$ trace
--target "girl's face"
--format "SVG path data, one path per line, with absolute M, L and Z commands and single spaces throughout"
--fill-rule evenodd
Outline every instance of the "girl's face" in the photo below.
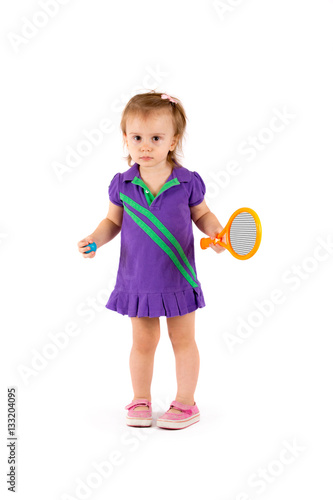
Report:
M 128 117 L 126 125 L 126 132 L 123 136 L 130 155 L 135 162 L 145 167 L 151 167 L 158 166 L 163 168 L 168 166 L 166 160 L 168 152 L 174 150 L 178 141 L 178 137 L 174 135 L 174 131 L 173 127 L 172 118 L 168 112 L 152 112 L 145 118 L 138 116 Z

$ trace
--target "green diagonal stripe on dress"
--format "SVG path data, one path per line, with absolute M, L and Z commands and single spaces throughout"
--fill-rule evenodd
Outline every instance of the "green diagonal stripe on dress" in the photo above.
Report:
M 124 204 L 124 209 L 129 215 L 148 235 L 170 258 L 174 263 L 178 269 L 186 279 L 195 289 L 199 285 L 193 280 L 189 274 L 182 266 L 174 252 L 170 249 L 166 243 L 156 234 L 152 228 L 151 228 L 144 222 L 126 206 Z
M 147 217 L 165 236 L 175 247 L 178 251 L 180 255 L 184 262 L 191 272 L 194 278 L 197 279 L 196 275 L 183 250 L 181 246 L 174 236 L 158 218 L 148 210 L 124 194 L 120 192 L 120 199 L 124 201 L 138 211 Z

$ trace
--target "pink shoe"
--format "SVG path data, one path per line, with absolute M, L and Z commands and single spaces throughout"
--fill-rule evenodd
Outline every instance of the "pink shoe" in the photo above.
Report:
M 124 408 L 129 410 L 126 419 L 126 424 L 130 426 L 135 426 L 146 427 L 152 425 L 152 415 L 151 402 L 147 399 L 136 399 Z M 138 406 L 145 406 L 149 409 L 145 410 L 134 411 L 134 408 Z
M 158 427 L 170 429 L 181 429 L 189 426 L 199 421 L 200 419 L 200 415 L 199 410 L 195 402 L 193 406 L 192 405 L 188 405 L 178 402 L 175 399 L 171 404 L 169 410 L 157 420 L 156 424 Z M 178 410 L 182 410 L 182 413 L 167 413 L 173 407 Z

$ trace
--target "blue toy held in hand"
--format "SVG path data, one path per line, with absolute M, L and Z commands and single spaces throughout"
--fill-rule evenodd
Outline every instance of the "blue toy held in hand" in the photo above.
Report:
M 94 242 L 90 244 L 85 246 L 84 248 L 89 247 L 91 248 L 85 252 L 84 253 L 86 254 L 91 252 L 96 251 L 97 247 L 95 242 Z

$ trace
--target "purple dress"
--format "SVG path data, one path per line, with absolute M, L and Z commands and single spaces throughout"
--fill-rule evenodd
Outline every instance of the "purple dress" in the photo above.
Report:
M 174 166 L 173 171 L 155 198 L 140 176 L 139 166 L 136 162 L 125 172 L 115 174 L 109 186 L 109 198 L 111 202 L 124 208 L 121 235 L 121 245 L 118 272 L 115 286 L 106 304 L 106 308 L 131 317 L 171 317 L 184 315 L 206 305 L 196 272 L 194 248 L 194 240 L 190 207 L 200 204 L 204 199 L 206 188 L 200 175 L 181 166 Z

